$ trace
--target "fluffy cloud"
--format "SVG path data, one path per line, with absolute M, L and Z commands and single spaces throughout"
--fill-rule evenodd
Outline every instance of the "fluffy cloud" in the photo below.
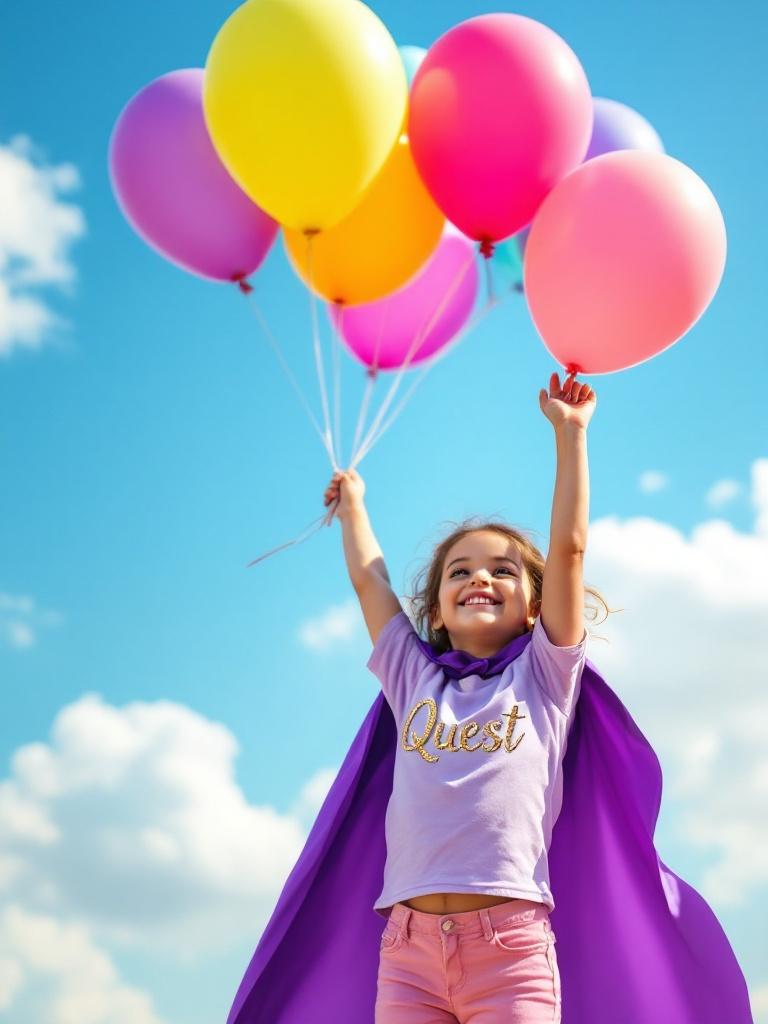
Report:
M 38 294 L 39 288 L 52 287 L 70 290 L 75 277 L 75 270 L 69 256 L 70 247 L 85 231 L 84 215 L 78 206 L 62 201 L 60 196 L 76 189 L 79 185 L 78 171 L 72 164 L 46 165 L 28 137 L 18 134 L 6 145 L 0 145 L 0 208 L 3 212 L 0 222 L 0 357 L 7 357 L 16 347 L 39 348 L 53 327 L 64 323 Z
M 339 643 L 357 638 L 363 623 L 358 600 L 352 599 L 337 606 L 333 606 L 317 617 L 306 620 L 299 628 L 298 637 L 300 644 L 315 652 L 333 652 L 337 650 Z
M 0 910 L 0 1010 L 4 1015 L 17 1008 L 22 999 L 28 1000 L 27 1018 L 50 1024 L 164 1024 L 153 1008 L 152 999 L 142 991 L 122 982 L 112 960 L 96 946 L 88 928 L 80 924 L 63 924 L 51 916 L 31 913 L 12 903 Z
M 731 501 L 741 493 L 743 489 L 739 482 L 729 479 L 723 479 L 716 482 L 711 486 L 706 495 L 706 502 L 713 507 L 719 507 Z
M 609 642 L 593 637 L 589 656 L 618 693 L 661 757 L 665 782 L 662 818 L 666 813 L 678 838 L 705 853 L 709 862 L 700 880 L 691 879 L 715 907 L 739 906 L 768 882 L 768 864 L 762 852 L 768 847 L 768 749 L 765 742 L 765 724 L 768 720 L 768 629 L 768 459 L 759 459 L 752 465 L 751 498 L 756 520 L 752 533 L 738 532 L 724 519 L 712 519 L 697 526 L 688 537 L 672 527 L 649 518 L 604 518 L 591 523 L 585 566 L 586 582 L 598 587 L 612 607 L 624 609 L 591 631 Z
M 657 471 L 650 470 L 642 473 L 638 480 L 638 486 L 643 493 L 653 493 L 664 489 L 668 484 L 668 477 L 664 474 Z
M 32 597 L 25 595 L 16 595 L 0 592 L 0 646 L 9 646 L 21 651 L 27 650 L 36 644 L 40 629 L 60 623 L 63 617 L 57 611 L 40 608 Z
M 57 714 L 49 743 L 30 743 L 14 752 L 11 777 L 0 783 L 0 900 L 12 890 L 16 901 L 34 913 L 86 920 L 105 941 L 166 952 L 173 948 L 183 959 L 207 950 L 225 949 L 244 937 L 252 938 L 271 913 L 276 897 L 307 838 L 300 817 L 310 824 L 334 776 L 328 773 L 310 781 L 298 800 L 295 815 L 281 815 L 268 805 L 250 805 L 233 777 L 238 745 L 230 730 L 180 705 L 165 701 L 112 707 L 95 694 L 87 694 Z

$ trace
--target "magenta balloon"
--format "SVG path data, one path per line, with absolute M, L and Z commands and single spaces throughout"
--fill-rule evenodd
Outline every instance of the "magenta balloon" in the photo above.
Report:
M 473 240 L 498 241 L 519 231 L 531 221 L 543 199 L 558 182 L 581 163 L 591 139 L 593 112 L 589 83 L 577 57 L 561 37 L 542 23 L 518 14 L 500 13 L 474 17 L 449 30 L 430 48 L 416 74 L 411 88 L 408 132 L 412 153 L 424 183 L 447 218 Z
M 353 355 L 366 366 L 387 370 L 397 369 L 402 366 L 417 338 L 423 331 L 423 338 L 408 363 L 408 368 L 432 357 L 452 339 L 468 320 L 476 301 L 479 278 L 473 243 L 448 225 L 434 252 L 421 271 L 406 285 L 396 292 L 369 303 L 345 307 L 329 304 L 330 317 L 342 340 Z
M 726 233 L 722 213 L 709 187 L 691 168 L 666 154 L 628 149 L 604 154 L 583 163 L 550 193 L 533 222 L 525 253 L 524 270 L 525 292 L 532 318 L 548 350 L 562 366 L 585 374 L 606 373 L 633 366 L 652 357 L 678 340 L 704 312 L 720 284 L 726 257 Z
M 140 91 L 124 107 L 113 130 L 109 150 L 109 170 L 113 189 L 122 211 L 138 234 L 170 261 L 205 278 L 231 281 L 255 271 L 272 245 L 279 226 L 246 195 L 227 173 L 211 142 L 204 121 L 202 103 L 204 69 L 183 69 L 160 76 Z

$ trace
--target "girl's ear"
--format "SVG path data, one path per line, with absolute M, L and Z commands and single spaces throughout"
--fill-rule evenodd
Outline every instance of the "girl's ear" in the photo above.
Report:
M 432 629 L 436 631 L 443 627 L 443 621 L 438 608 L 431 617 Z

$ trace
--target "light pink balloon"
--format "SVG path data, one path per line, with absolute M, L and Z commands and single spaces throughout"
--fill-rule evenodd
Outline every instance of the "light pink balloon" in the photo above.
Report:
M 398 291 L 372 302 L 346 307 L 329 304 L 329 315 L 343 342 L 353 355 L 367 367 L 389 370 L 402 366 L 417 338 L 422 337 L 408 363 L 408 368 L 432 357 L 452 339 L 468 320 L 477 298 L 479 277 L 476 259 L 476 246 L 448 224 L 438 246 L 420 272 Z
M 524 271 L 525 293 L 533 321 L 548 350 L 563 367 L 585 373 L 608 373 L 641 363 L 673 344 L 699 319 L 711 301 L 723 275 L 726 252 L 726 231 L 721 211 L 710 189 L 687 165 L 663 153 L 625 150 L 598 156 L 580 166 L 549 194 L 533 222 L 526 248 Z
M 471 238 L 480 241 L 499 241 L 526 227 L 549 191 L 584 159 L 594 126 L 590 85 L 575 54 L 560 36 L 542 23 L 518 14 L 500 13 L 477 16 L 455 26 L 434 43 L 418 69 L 411 88 L 408 132 L 412 154 L 427 188 L 448 219 Z

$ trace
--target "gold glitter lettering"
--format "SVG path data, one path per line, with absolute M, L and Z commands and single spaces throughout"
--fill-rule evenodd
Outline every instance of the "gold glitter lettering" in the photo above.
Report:
M 423 759 L 429 763 L 436 763 L 440 758 L 424 749 L 436 725 L 437 726 L 433 742 L 435 749 L 442 751 L 457 752 L 462 751 L 473 752 L 480 750 L 486 753 L 493 753 L 504 746 L 504 752 L 513 752 L 525 736 L 524 731 L 512 742 L 513 736 L 517 722 L 527 716 L 519 713 L 519 705 L 513 705 L 511 711 L 502 713 L 502 718 L 508 718 L 506 730 L 503 734 L 503 723 L 501 719 L 488 722 L 482 728 L 482 734 L 491 740 L 491 745 L 487 746 L 484 742 L 473 745 L 468 744 L 468 739 L 480 731 L 480 725 L 474 721 L 467 722 L 461 729 L 459 746 L 455 745 L 456 731 L 459 723 L 448 724 L 438 720 L 438 707 L 434 698 L 424 698 L 413 707 L 406 718 L 401 735 L 402 749 L 408 752 L 416 750 Z M 421 733 L 410 729 L 421 708 L 427 708 L 427 719 L 425 727 Z M 444 729 L 448 729 L 447 738 L 443 738 Z M 409 743 L 409 731 L 411 731 L 411 740 Z
M 475 735 L 479 730 L 479 725 L 473 721 L 463 726 L 460 737 L 460 745 L 462 749 L 471 752 L 481 748 L 482 744 L 481 742 L 474 746 L 470 746 L 467 741 L 470 737 Z

